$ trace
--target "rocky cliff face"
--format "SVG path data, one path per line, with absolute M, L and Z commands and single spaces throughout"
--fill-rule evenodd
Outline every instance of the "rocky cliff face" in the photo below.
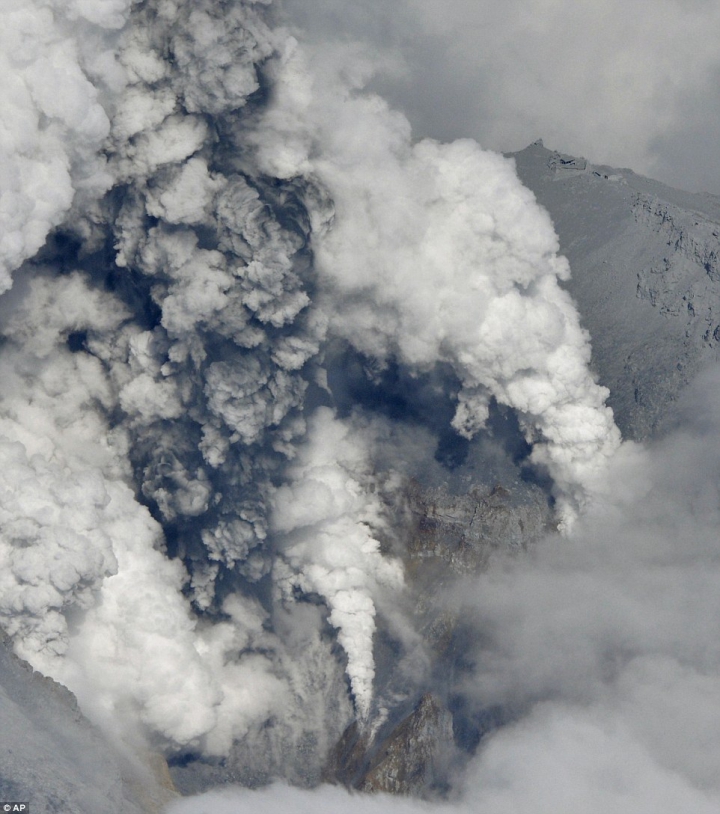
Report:
M 465 494 L 452 494 L 445 487 L 425 488 L 417 481 L 412 481 L 406 489 L 411 518 L 407 544 L 407 564 L 414 577 L 418 577 L 424 566 L 443 564 L 451 572 L 457 575 L 476 572 L 486 566 L 493 551 L 499 548 L 521 551 L 549 526 L 550 518 L 546 495 L 526 484 L 510 489 L 498 483 L 488 491 L 480 487 L 474 486 Z
M 397 794 L 416 794 L 443 790 L 445 783 L 445 767 L 453 751 L 453 735 L 452 716 L 444 705 L 430 693 L 422 696 L 414 711 L 400 723 L 383 742 L 358 784 L 359 789 L 366 792 L 383 792 Z
M 405 795 L 426 796 L 444 791 L 447 768 L 455 751 L 452 715 L 440 700 L 427 692 L 422 696 L 413 710 L 395 727 L 372 736 L 360 728 L 356 722 L 350 725 L 330 755 L 325 778 L 365 792 L 380 792 Z

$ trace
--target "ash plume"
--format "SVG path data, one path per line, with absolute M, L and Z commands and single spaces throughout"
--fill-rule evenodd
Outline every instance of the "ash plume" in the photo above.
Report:
M 469 438 L 485 425 L 491 397 L 519 411 L 528 441 L 536 443 L 533 458 L 547 467 L 556 485 L 561 523 L 570 525 L 575 514 L 602 479 L 604 467 L 621 442 L 610 411 L 604 403 L 609 391 L 598 386 L 589 371 L 590 350 L 587 334 L 581 329 L 574 304 L 557 283 L 570 273 L 565 260 L 557 255 L 557 240 L 547 215 L 518 181 L 510 163 L 467 140 L 444 145 L 426 139 L 413 145 L 407 121 L 375 95 L 354 95 L 368 80 L 369 66 L 358 59 L 338 63 L 338 54 L 320 55 L 313 65 L 292 43 L 276 66 L 275 99 L 252 132 L 261 168 L 282 178 L 311 173 L 329 190 L 335 206 L 331 223 L 323 212 L 316 213 L 313 241 L 320 284 L 320 304 L 328 311 L 331 331 L 383 365 L 393 358 L 420 374 L 440 363 L 450 364 L 461 382 L 453 428 Z
M 373 65 L 363 53 L 305 50 L 281 28 L 273 28 L 266 2 L 148 2 L 74 6 L 51 25 L 43 11 L 33 18 L 68 63 L 69 89 L 58 112 L 39 96 L 25 106 L 38 147 L 30 164 L 18 148 L 8 167 L 62 166 L 50 198 L 5 231 L 14 238 L 1 258 L 19 281 L 0 301 L 0 366 L 5 384 L 0 402 L 3 588 L 0 615 L 19 652 L 39 669 L 68 685 L 89 715 L 127 742 L 146 740 L 169 755 L 231 759 L 253 765 L 252 783 L 280 774 L 298 783 L 317 784 L 329 748 L 354 717 L 366 723 L 373 714 L 376 635 L 382 624 L 407 641 L 419 638 L 400 608 L 404 581 L 396 537 L 402 524 L 403 456 L 384 457 L 384 423 L 363 406 L 344 414 L 328 381 L 333 343 L 346 343 L 367 366 L 367 387 L 395 364 L 409 382 L 433 382 L 453 406 L 444 430 L 469 439 L 483 430 L 492 400 L 516 411 L 534 463 L 548 470 L 563 529 L 603 489 L 606 469 L 621 439 L 588 366 L 591 350 L 572 302 L 557 282 L 569 274 L 548 217 L 517 180 L 511 163 L 470 141 L 413 143 L 407 120 L 366 89 Z M 52 67 L 39 57 L 9 69 L 13 81 Z M 37 184 L 20 175 L 16 188 L 31 196 Z M 20 191 L 12 212 L 24 212 Z
M 41 248 L 51 230 L 64 221 L 75 204 L 75 217 L 109 189 L 114 181 L 101 151 L 110 129 L 111 101 L 124 81 L 115 62 L 119 31 L 127 21 L 130 4 L 124 0 L 111 0 L 100 3 L 74 2 L 70 3 L 22 2 L 11 0 L 3 4 L 3 24 L 0 36 L 0 57 L 4 79 L 0 100 L 4 112 L 0 156 L 2 194 L 0 200 L 0 292 L 10 289 L 12 272 Z

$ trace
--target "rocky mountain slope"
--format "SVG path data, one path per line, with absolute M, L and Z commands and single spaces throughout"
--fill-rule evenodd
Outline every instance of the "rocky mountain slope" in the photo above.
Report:
M 540 141 L 513 155 L 520 178 L 549 212 L 559 237 L 561 252 L 569 259 L 573 275 L 566 286 L 576 300 L 584 325 L 592 336 L 593 362 L 601 382 L 611 390 L 610 402 L 624 437 L 644 439 L 661 426 L 669 404 L 707 360 L 717 360 L 720 347 L 720 198 L 707 194 L 696 194 L 679 191 L 625 169 L 615 169 L 546 149 Z

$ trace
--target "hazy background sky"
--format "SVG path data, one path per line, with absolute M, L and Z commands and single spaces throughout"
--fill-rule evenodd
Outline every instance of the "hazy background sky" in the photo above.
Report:
M 551 148 L 583 156 L 596 163 L 625 166 L 682 188 L 720 193 L 720 160 L 716 152 L 720 119 L 720 50 L 716 44 L 720 23 L 720 5 L 704 0 L 677 1 L 611 0 L 579 4 L 570 0 L 510 0 L 501 4 L 484 0 L 400 0 L 390 3 L 377 0 L 283 0 L 286 13 L 305 30 L 305 37 L 360 40 L 394 59 L 394 65 L 377 78 L 375 86 L 410 118 L 416 135 L 448 140 L 470 135 L 487 148 L 504 151 L 521 149 L 539 137 Z

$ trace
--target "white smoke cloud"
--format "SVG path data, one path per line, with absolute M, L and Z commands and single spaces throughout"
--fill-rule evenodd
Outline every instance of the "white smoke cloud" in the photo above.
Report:
M 91 715 L 113 730 L 118 715 L 126 708 L 151 732 L 166 740 L 165 746 L 195 748 L 212 755 L 227 755 L 234 739 L 246 735 L 252 726 L 259 727 L 273 711 L 288 706 L 287 685 L 276 675 L 272 661 L 259 655 L 240 656 L 241 652 L 263 640 L 262 622 L 264 614 L 250 603 L 228 602 L 225 609 L 233 621 L 204 628 L 193 617 L 180 591 L 186 576 L 180 566 L 153 548 L 149 534 L 138 524 L 129 529 L 127 519 L 117 535 L 118 573 L 104 580 L 99 602 L 86 616 L 78 636 L 74 639 L 60 675 L 75 689 Z
M 482 809 L 493 814 L 518 810 L 546 813 L 561 811 L 582 810 L 594 814 L 610 810 L 621 812 L 661 812 L 665 814 L 679 810 L 709 812 L 718 806 L 717 796 L 660 765 L 619 718 L 611 715 L 598 715 L 580 710 L 539 710 L 537 716 L 518 730 L 509 729 L 490 744 L 474 780 L 478 790 L 471 796 Z
M 214 791 L 204 795 L 178 801 L 167 809 L 168 814 L 243 814 L 247 811 L 262 812 L 273 812 L 287 807 L 301 814 L 314 814 L 318 812 L 342 810 L 354 814 L 376 814 L 390 810 L 403 814 L 415 814 L 437 809 L 419 801 L 413 801 L 381 795 L 351 795 L 346 790 L 334 787 L 325 787 L 315 792 L 303 791 L 279 784 L 270 788 L 252 792 L 233 788 Z
M 362 352 L 384 362 L 395 356 L 419 373 L 442 361 L 452 364 L 462 384 L 453 426 L 469 438 L 484 426 L 491 397 L 520 411 L 529 441 L 538 441 L 533 458 L 545 464 L 555 480 L 562 518 L 567 523 L 601 481 L 606 462 L 620 443 L 610 410 L 603 404 L 608 392 L 596 384 L 588 369 L 590 348 L 571 299 L 557 284 L 570 273 L 565 260 L 557 256 L 557 240 L 548 217 L 517 179 L 512 164 L 466 140 L 447 145 L 428 140 L 412 144 L 408 121 L 375 96 L 357 92 L 367 80 L 368 65 L 335 63 L 336 55 L 311 63 L 291 44 L 277 72 L 275 100 L 253 134 L 262 168 L 281 177 L 301 173 L 317 175 L 330 192 L 336 206 L 332 223 L 317 222 L 313 244 L 332 332 L 347 339 Z M 353 70 L 357 73 L 338 86 L 334 76 Z
M 113 488 L 97 470 L 112 469 L 114 455 L 102 421 L 93 408 L 96 401 L 108 407 L 111 397 L 98 360 L 84 356 L 56 353 L 53 340 L 59 332 L 92 325 L 94 316 L 100 329 L 112 329 L 127 316 L 122 307 L 111 312 L 106 298 L 87 290 L 77 277 L 65 278 L 53 293 L 47 281 L 39 277 L 13 291 L 11 303 L 5 300 L 3 333 L 12 343 L 2 356 L 4 386 L 2 419 L 3 475 L 3 615 L 5 629 L 16 638 L 26 659 L 44 652 L 62 656 L 68 644 L 67 622 L 62 614 L 70 607 L 89 608 L 100 581 L 117 566 L 105 519 Z
M 383 56 L 385 67 L 378 83 L 385 97 L 407 114 L 417 135 L 447 140 L 471 136 L 487 148 L 505 151 L 521 149 L 541 136 L 549 147 L 620 167 L 629 167 L 681 188 L 705 190 L 718 194 L 720 175 L 712 134 L 718 129 L 717 52 L 713 36 L 718 24 L 718 10 L 713 3 L 666 0 L 653 4 L 607 0 L 585 4 L 570 2 L 507 2 L 501 6 L 485 0 L 449 0 L 441 5 L 431 0 L 409 0 L 389 6 L 382 2 L 349 3 L 344 0 L 282 0 L 282 7 L 307 36 L 319 42 L 356 40 L 368 43 Z
M 234 738 L 263 722 L 288 692 L 273 663 L 258 655 L 241 658 L 239 653 L 265 635 L 261 627 L 266 613 L 252 603 L 230 598 L 224 610 L 233 621 L 204 628 L 193 617 L 181 589 L 187 577 L 180 563 L 163 555 L 161 529 L 127 486 L 129 475 L 124 455 L 128 440 L 123 432 L 110 432 L 105 415 L 114 405 L 114 389 L 97 358 L 63 348 L 63 339 L 74 330 L 106 336 L 129 318 L 126 309 L 111 296 L 86 287 L 78 274 L 56 280 L 42 276 L 26 280 L 12 292 L 14 307 L 6 313 L 1 332 L 8 342 L 2 356 L 4 391 L 0 426 L 3 467 L 2 494 L 3 626 L 16 641 L 18 652 L 40 670 L 63 681 L 76 692 L 88 713 L 114 731 L 123 712 L 132 711 L 128 735 L 139 721 L 171 744 L 194 745 L 211 753 L 227 753 Z
M 0 97 L 4 124 L 0 138 L 0 292 L 12 286 L 11 273 L 42 247 L 50 230 L 63 222 L 75 200 L 78 209 L 86 207 L 110 187 L 113 179 L 99 150 L 109 133 L 110 124 L 106 108 L 108 94 L 123 86 L 123 73 L 115 61 L 117 31 L 127 21 L 129 1 L 57 3 L 4 0 L 1 8 L 3 23 L 0 29 L 0 71 L 4 77 Z
M 273 496 L 272 528 L 281 534 L 280 550 L 286 563 L 276 563 L 275 568 L 279 586 L 290 595 L 294 587 L 323 596 L 330 609 L 329 622 L 338 629 L 338 639 L 348 656 L 348 673 L 359 717 L 367 720 L 373 693 L 374 664 L 373 647 L 376 607 L 373 597 L 380 588 L 398 591 L 403 587 L 403 565 L 382 554 L 379 536 L 387 535 L 389 525 L 376 479 L 373 475 L 372 456 L 376 433 L 371 426 L 358 426 L 359 421 L 339 421 L 328 408 L 320 408 L 310 422 L 307 441 L 286 473 L 289 482 L 277 489 Z
M 327 786 L 311 793 L 278 785 L 261 791 L 225 789 L 177 801 L 166 809 L 167 814 L 244 814 L 252 812 L 268 813 L 289 808 L 301 814 L 322 814 L 340 809 L 355 814 L 374 814 L 381 812 L 412 814 L 435 811 L 445 814 L 467 814 L 478 811 L 499 814 L 534 812 L 548 814 L 581 810 L 596 814 L 611 810 L 626 814 L 671 814 L 679 810 L 690 810 L 705 814 L 716 810 L 717 800 L 712 795 L 688 785 L 680 778 L 663 772 L 653 765 L 628 737 L 621 723 L 612 725 L 594 720 L 544 720 L 545 726 L 520 746 L 510 739 L 496 741 L 493 755 L 488 757 L 487 771 L 478 777 L 478 785 L 462 802 L 452 804 L 430 803 L 378 794 L 360 795 Z M 506 786 L 508 777 L 522 774 L 522 788 Z M 583 786 L 573 780 L 585 780 Z

